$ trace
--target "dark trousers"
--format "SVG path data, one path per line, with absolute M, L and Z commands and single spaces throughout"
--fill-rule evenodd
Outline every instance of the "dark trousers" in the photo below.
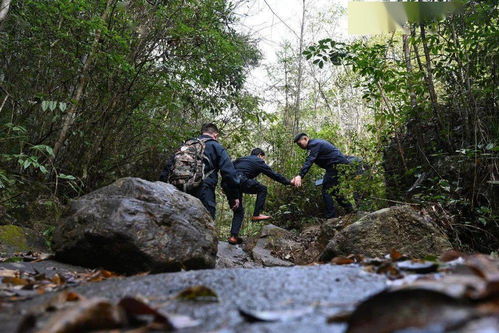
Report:
M 258 216 L 263 211 L 265 204 L 267 193 L 267 187 L 263 185 L 257 181 L 253 179 L 247 179 L 242 181 L 239 187 L 239 196 L 240 204 L 238 208 L 234 211 L 232 222 L 231 231 L 231 235 L 238 235 L 240 231 L 244 217 L 243 194 L 257 194 L 253 216 Z M 229 198 L 229 203 L 233 201 Z
M 198 198 L 211 215 L 213 219 L 215 219 L 216 211 L 216 207 L 215 188 L 212 186 L 205 184 L 203 184 L 197 188 L 190 193 L 188 193 Z
M 337 202 L 344 208 L 349 212 L 353 209 L 352 205 L 341 195 L 339 194 L 339 190 L 338 186 L 339 184 L 338 169 L 331 169 L 326 171 L 323 180 L 322 191 L 322 195 L 325 205 L 325 217 L 330 218 L 337 217 L 337 212 L 334 204 L 333 197 L 334 196 Z

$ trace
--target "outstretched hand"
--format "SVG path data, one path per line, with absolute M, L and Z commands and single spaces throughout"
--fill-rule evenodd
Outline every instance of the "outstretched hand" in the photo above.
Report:
M 301 176 L 296 176 L 291 180 L 291 184 L 296 187 L 300 187 L 302 184 L 302 180 Z
M 235 199 L 234 202 L 233 206 L 231 208 L 234 212 L 238 207 L 239 209 L 240 201 L 239 199 Z

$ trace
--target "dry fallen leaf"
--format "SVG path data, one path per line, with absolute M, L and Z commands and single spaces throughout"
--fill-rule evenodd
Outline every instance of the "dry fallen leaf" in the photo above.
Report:
M 20 272 L 16 270 L 13 270 L 1 268 L 0 271 L 0 277 L 18 277 L 20 274 Z
M 131 297 L 125 297 L 118 304 L 125 312 L 129 321 L 132 322 L 136 320 L 138 316 L 148 315 L 153 317 L 153 322 L 162 324 L 163 329 L 172 330 L 174 327 L 168 320 L 165 315 L 162 314 L 148 305 L 143 302 Z
M 382 274 L 386 275 L 389 279 L 398 279 L 403 277 L 399 270 L 398 269 L 395 265 L 389 262 L 385 262 L 387 263 L 382 264 L 378 267 L 377 267 L 375 272 L 378 274 Z
M 450 250 L 445 252 L 440 255 L 439 260 L 443 262 L 447 262 L 455 260 L 464 255 L 460 252 L 455 250 Z
M 355 263 L 353 259 L 342 256 L 339 256 L 334 258 L 331 261 L 331 263 L 338 265 L 343 265 Z
M 15 285 L 20 286 L 25 286 L 30 284 L 30 282 L 29 280 L 17 277 L 5 277 L 2 279 L 2 283 Z
M 197 286 L 193 286 L 185 289 L 178 294 L 175 298 L 182 300 L 200 301 L 204 301 L 217 302 L 218 300 L 218 295 L 211 289 L 205 286 L 199 285 Z
M 126 317 L 121 307 L 117 306 L 102 298 L 93 298 L 89 299 L 85 299 L 76 303 L 68 308 L 57 312 L 51 317 L 38 333 L 60 333 L 81 332 L 102 329 L 108 329 L 119 328 L 125 326 L 127 322 Z
M 402 254 L 398 251 L 396 249 L 392 248 L 390 252 L 390 257 L 392 261 L 396 261 L 400 259 L 402 256 Z
M 383 292 L 373 296 L 360 304 L 352 314 L 348 321 L 348 326 L 347 333 L 387 333 L 410 328 L 413 329 L 423 329 L 431 325 L 440 325 L 445 328 L 472 318 L 477 315 L 477 310 L 468 303 L 439 292 L 425 289 L 403 289 L 398 291 Z

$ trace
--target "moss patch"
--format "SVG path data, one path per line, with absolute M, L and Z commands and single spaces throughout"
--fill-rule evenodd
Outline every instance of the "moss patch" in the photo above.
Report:
M 6 225 L 4 226 L 0 226 L 0 251 L 4 252 L 5 251 L 12 249 L 19 251 L 26 251 L 29 247 L 27 238 L 23 228 L 17 226 L 11 225 Z

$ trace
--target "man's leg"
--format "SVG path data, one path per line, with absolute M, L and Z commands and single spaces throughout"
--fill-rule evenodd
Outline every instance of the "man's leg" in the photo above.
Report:
M 336 185 L 337 181 L 336 174 L 337 176 L 337 170 L 328 170 L 324 176 L 323 180 L 322 191 L 322 195 L 325 206 L 325 217 L 326 219 L 337 217 L 337 214 L 333 199 L 329 192 L 332 187 Z
M 232 220 L 231 231 L 230 230 L 231 236 L 237 237 L 239 234 L 242 224 L 244 217 L 244 208 L 243 204 L 242 193 L 239 198 L 240 202 L 240 204 L 238 208 L 234 211 Z
M 339 187 L 339 176 L 337 170 L 332 170 L 325 173 L 329 178 L 328 183 L 328 187 L 332 189 L 332 196 L 329 194 L 329 191 L 326 191 L 326 196 L 327 194 L 332 202 L 332 197 L 333 196 L 340 205 L 344 208 L 347 213 L 353 212 L 353 206 L 344 196 L 340 194 Z M 336 210 L 333 202 L 333 208 L 334 214 L 333 218 L 337 216 Z
M 216 213 L 216 206 L 215 189 L 212 187 L 205 184 L 202 184 L 200 187 L 195 190 L 191 194 L 199 199 L 208 211 L 212 217 L 214 219 L 215 219 Z
M 353 207 L 351 203 L 343 196 L 339 193 L 339 190 L 336 185 L 335 188 L 333 190 L 333 195 L 338 203 L 345 209 L 346 213 L 350 213 L 353 212 Z
M 267 194 L 267 187 L 263 185 L 257 181 L 253 179 L 249 179 L 242 184 L 241 188 L 243 193 L 252 194 L 257 194 L 255 205 L 254 212 L 253 216 L 259 216 L 265 207 L 265 203 Z

